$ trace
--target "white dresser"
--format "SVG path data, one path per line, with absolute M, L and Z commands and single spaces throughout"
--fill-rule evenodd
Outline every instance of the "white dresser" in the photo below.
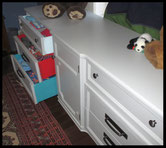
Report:
M 58 100 L 63 107 L 81 131 L 87 132 L 98 145 L 163 145 L 163 70 L 158 70 L 153 67 L 143 54 L 126 49 L 130 39 L 139 36 L 139 34 L 103 18 L 92 13 L 88 12 L 86 18 L 82 20 L 78 20 L 74 21 L 69 19 L 65 13 L 62 17 L 54 19 L 47 19 L 42 13 L 42 6 L 26 8 L 26 13 L 32 16 L 49 29 L 53 37 L 54 48 L 58 88 Z

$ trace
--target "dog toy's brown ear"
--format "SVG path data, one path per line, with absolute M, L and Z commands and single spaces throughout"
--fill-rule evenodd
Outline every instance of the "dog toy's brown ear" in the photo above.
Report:
M 42 8 L 42 11 L 44 15 L 45 16 L 49 18 L 55 18 L 59 17 L 63 15 L 65 11 L 65 8 L 62 4 L 58 3 L 45 3 Z

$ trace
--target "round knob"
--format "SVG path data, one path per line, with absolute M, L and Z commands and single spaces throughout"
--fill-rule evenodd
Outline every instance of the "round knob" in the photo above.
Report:
M 95 80 L 98 76 L 98 74 L 97 73 L 93 73 L 93 77 Z
M 154 120 L 149 120 L 149 123 L 151 127 L 156 127 L 154 126 L 158 123 Z
M 35 38 L 35 42 L 37 43 L 38 41 L 39 40 Z

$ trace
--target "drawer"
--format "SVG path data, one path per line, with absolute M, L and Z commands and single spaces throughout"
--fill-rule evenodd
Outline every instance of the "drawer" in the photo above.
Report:
M 15 54 L 17 55 L 11 55 L 11 58 L 14 70 L 19 79 L 22 83 L 30 96 L 35 104 L 39 103 L 39 102 L 56 95 L 58 94 L 57 87 L 56 78 L 55 76 L 50 78 L 46 80 L 41 82 L 42 83 L 34 83 L 30 78 L 18 61 L 18 60 L 22 58 L 19 54 Z
M 87 119 L 88 123 L 87 121 L 87 128 L 90 133 L 90 135 L 94 138 L 92 139 L 96 139 L 94 140 L 98 142 L 95 142 L 100 145 L 120 145 L 120 143 L 116 140 L 114 136 L 107 131 L 107 130 L 94 115 L 94 114 L 86 110 L 87 114 L 88 114 Z
M 30 25 L 30 21 L 25 18 L 27 16 L 19 16 L 19 22 L 21 31 L 25 34 L 34 45 L 34 46 L 40 50 L 42 55 L 49 54 L 54 52 L 53 43 L 53 38 L 51 34 L 50 36 L 50 32 L 49 35 L 43 35 L 43 32 L 47 32 L 45 31 L 49 32 L 50 31 L 47 28 L 37 29 L 31 24 Z M 45 33 L 47 34 L 49 33 Z
M 24 60 L 31 68 L 33 72 L 35 72 L 38 78 L 39 82 L 43 81 L 44 79 L 48 79 L 47 78 L 56 74 L 55 67 L 55 62 L 53 56 L 54 58 L 54 53 L 50 54 L 49 58 L 44 59 L 46 60 L 39 61 L 34 57 L 35 56 L 31 54 L 30 51 L 24 44 L 20 39 L 26 36 L 23 34 L 18 36 L 14 36 L 14 38 L 16 45 L 18 53 L 21 55 Z
M 17 53 L 19 53 L 27 64 L 31 67 L 32 71 L 34 71 L 34 74 L 35 72 L 40 83 L 42 80 L 40 73 L 39 66 L 38 67 L 38 62 L 35 58 L 29 51 L 25 46 L 19 39 L 17 36 L 14 36 L 15 44 L 16 42 L 17 51 L 20 51 Z
M 150 139 L 149 141 L 149 136 L 147 139 L 145 135 L 141 133 L 143 131 L 139 129 L 141 128 L 137 128 L 128 121 L 128 117 L 123 113 L 121 112 L 119 108 L 116 108 L 116 106 L 114 103 L 108 102 L 103 97 L 92 90 L 92 89 L 88 87 L 87 86 L 85 90 L 86 92 L 86 109 L 93 113 L 95 116 L 107 130 L 111 134 L 119 141 L 121 145 L 138 145 L 157 144 L 154 142 L 151 143 Z
M 91 86 L 96 88 L 101 91 L 108 96 L 109 99 L 106 99 L 109 101 L 110 99 L 115 103 L 120 106 L 123 106 L 123 111 L 126 112 L 131 120 L 134 120 L 137 125 L 138 121 L 140 122 L 139 126 L 144 129 L 147 133 L 157 139 L 158 139 L 159 144 L 162 141 L 163 137 L 163 124 L 162 119 L 157 116 L 149 110 L 147 109 L 145 105 L 141 103 L 136 100 L 137 99 L 132 97 L 123 89 L 109 76 L 96 66 L 90 62 L 87 62 L 87 71 L 86 82 L 91 85 Z M 150 122 L 153 122 L 154 120 L 157 124 L 156 123 L 155 127 L 150 126 Z
M 79 54 L 78 56 L 75 52 L 71 51 L 73 50 L 71 49 L 60 40 L 58 39 L 56 39 L 57 51 L 57 58 L 61 60 L 64 64 L 64 61 L 73 72 L 73 69 L 75 73 L 78 73 L 78 70 L 79 66 L 78 68 L 80 62 L 79 61 Z

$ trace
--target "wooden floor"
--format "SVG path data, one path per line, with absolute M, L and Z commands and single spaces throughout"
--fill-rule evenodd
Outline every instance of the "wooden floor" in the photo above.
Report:
M 83 132 L 80 132 L 80 131 L 68 115 L 62 107 L 57 100 L 57 97 L 53 97 L 46 100 L 45 101 L 55 118 L 59 123 L 69 138 L 73 146 L 74 145 L 97 145 L 94 142 L 87 133 Z M 2 63 L 3 67 L 3 75 L 7 74 L 9 72 L 13 71 L 12 63 L 11 62 L 9 54 L 8 56 L 3 57 Z
M 88 134 L 84 132 L 80 132 L 80 131 L 76 126 L 69 116 L 68 115 L 64 110 L 57 100 L 57 98 L 55 97 L 53 98 L 52 98 L 45 100 L 45 101 L 50 109 L 52 113 L 57 120 L 60 124 L 65 132 L 67 134 L 73 145 L 95 145 L 95 144 L 92 139 L 88 136 Z

